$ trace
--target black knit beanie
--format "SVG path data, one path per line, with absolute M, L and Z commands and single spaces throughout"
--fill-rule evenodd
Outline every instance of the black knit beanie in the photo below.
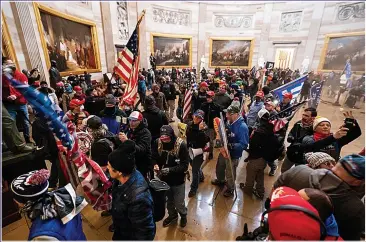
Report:
M 109 154 L 108 159 L 110 164 L 113 168 L 114 169 L 120 172 L 125 175 L 130 175 L 135 167 L 135 142 L 131 140 L 127 140 L 121 144 L 118 148 L 111 153 Z

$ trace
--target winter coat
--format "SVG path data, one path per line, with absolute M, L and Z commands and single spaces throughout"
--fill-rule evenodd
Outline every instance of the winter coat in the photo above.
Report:
M 43 220 L 39 217 L 33 221 L 30 229 L 28 239 L 29 241 L 34 240 L 49 240 L 56 241 L 54 240 L 63 241 L 80 241 L 78 240 L 87 241 L 86 237 L 83 231 L 82 223 L 81 214 L 77 214 L 73 219 L 65 224 L 62 223 L 61 219 L 57 217 L 52 219 Z
M 229 148 L 230 154 L 232 159 L 239 159 L 242 155 L 243 150 L 247 149 L 249 142 L 249 131 L 247 126 L 244 121 L 244 120 L 240 115 L 239 118 L 231 124 L 227 124 L 228 130 L 228 138 Z
M 42 152 L 44 152 L 45 158 L 46 159 L 52 160 L 57 159 L 58 155 L 58 149 L 56 141 L 52 131 L 48 128 L 47 121 L 41 118 L 38 117 L 37 116 L 32 124 L 32 137 L 38 147 L 43 147 Z
M 302 86 L 300 93 L 302 95 L 309 95 L 309 92 L 312 86 L 309 80 L 305 80 Z
M 158 138 L 154 141 L 152 149 L 152 161 L 154 165 L 157 164 L 160 170 L 164 168 L 169 168 L 169 173 L 160 177 L 160 179 L 166 182 L 170 186 L 179 186 L 185 182 L 186 171 L 188 170 L 189 162 L 188 150 L 187 146 L 185 142 L 179 138 L 175 138 L 172 142 L 174 143 L 173 149 L 169 150 L 164 150 L 164 145 Z
M 149 130 L 146 128 L 148 127 L 146 119 L 144 119 L 136 129 L 132 130 L 129 131 L 127 135 L 129 139 L 134 141 L 135 142 L 135 146 L 136 152 L 135 158 L 137 170 L 139 171 L 144 175 L 150 170 L 152 169 L 151 156 L 151 134 Z
M 152 140 L 152 142 L 156 141 L 154 140 L 160 137 L 160 128 L 164 125 L 168 125 L 169 121 L 167 117 L 164 112 L 165 111 L 160 110 L 155 106 L 148 106 L 150 107 L 146 107 L 145 111 L 142 114 L 143 116 L 146 120 L 148 124 L 148 127 L 147 127 L 151 134 Z
M 193 108 L 193 112 L 194 112 L 198 109 L 201 109 L 202 104 L 206 102 L 207 100 L 207 96 L 206 91 L 203 92 L 199 91 L 197 92 L 195 92 L 192 97 Z
M 171 82 L 164 84 L 163 89 L 162 87 L 165 96 L 166 98 L 166 100 L 175 100 L 176 98 L 176 89 L 174 84 L 171 80 Z
M 92 115 L 99 115 L 101 111 L 105 108 L 105 98 L 101 97 L 89 96 L 87 96 L 85 100 L 84 106 L 85 110 L 89 112 L 91 116 Z
M 313 129 L 312 125 L 307 127 L 303 127 L 302 125 L 302 121 L 301 120 L 296 122 L 288 134 L 287 141 L 289 143 L 302 143 L 303 138 L 306 136 L 313 135 Z
M 119 134 L 120 131 L 124 132 L 127 128 L 125 127 L 129 124 L 127 124 L 127 118 L 128 118 L 127 114 L 123 111 L 116 107 L 111 107 L 113 108 L 105 108 L 101 111 L 99 116 L 102 120 L 103 124 L 105 124 L 108 128 L 108 130 L 114 134 Z
M 149 94 L 154 97 L 156 103 L 155 106 L 161 110 L 168 110 L 168 106 L 165 95 L 161 92 L 160 92 L 157 94 L 153 92 L 152 94 Z
M 258 116 L 258 112 L 263 108 L 264 104 L 262 101 L 258 102 L 254 101 L 250 107 L 250 108 L 246 116 L 247 116 L 247 123 L 248 127 L 254 127 L 255 124 Z
M 273 80 L 269 82 L 268 87 L 269 87 L 271 91 L 281 86 L 282 85 L 280 81 L 278 80 L 274 81 L 276 80 L 274 78 Z
M 153 240 L 156 232 L 156 228 L 153 216 L 153 200 L 146 182 L 144 178 L 138 170 L 134 170 L 127 182 L 121 185 L 119 181 L 114 181 L 112 188 L 112 208 L 111 212 L 115 231 L 112 240 Z M 136 190 L 141 188 L 139 187 L 147 188 L 136 195 Z
M 213 129 L 214 127 L 213 121 L 215 117 L 219 117 L 220 119 L 220 112 L 222 111 L 220 107 L 220 106 L 213 102 L 210 103 L 206 102 L 202 104 L 201 109 L 205 114 L 204 120 L 205 122 L 208 126 L 208 128 Z
M 230 97 L 227 93 L 223 94 L 219 93 L 216 93 L 214 98 L 213 102 L 219 105 L 222 110 L 227 109 L 230 105 L 232 101 Z
M 274 184 L 274 189 L 282 186 L 286 186 L 294 189 L 298 191 L 304 188 L 312 188 L 320 190 L 326 193 L 331 198 L 334 208 L 334 215 L 338 225 L 340 236 L 345 240 L 359 240 L 364 229 L 365 225 L 365 207 L 355 190 L 331 171 L 324 169 L 320 169 L 314 170 L 305 165 L 299 165 L 283 173 Z
M 20 91 L 19 91 L 11 85 L 7 78 L 3 75 L 2 78 L 2 101 L 5 103 L 12 103 L 20 105 L 24 105 L 27 104 L 27 101 L 21 93 Z M 21 72 L 17 70 L 15 70 L 13 74 L 13 79 L 17 80 L 20 83 L 24 84 L 28 84 L 28 79 L 26 75 L 25 75 Z M 8 100 L 7 98 L 12 95 L 16 96 L 16 100 Z
M 199 130 L 199 125 L 197 124 L 195 124 L 191 121 L 190 121 L 187 126 L 186 134 L 187 140 L 187 145 L 188 147 L 196 149 L 200 148 L 204 148 L 209 141 L 210 140 L 208 136 L 206 134 L 204 130 Z
M 347 135 L 339 139 L 336 139 L 331 135 L 321 141 L 324 145 L 320 147 L 318 146 L 317 148 L 313 148 L 312 144 L 317 143 L 314 139 L 313 135 L 304 137 L 302 144 L 305 148 L 306 151 L 311 152 L 323 152 L 328 154 L 334 158 L 337 162 L 339 160 L 342 147 L 346 145 L 356 139 L 362 134 L 361 130 L 357 121 L 355 119 L 355 126 L 347 132 Z
M 141 93 L 145 94 L 146 92 L 147 87 L 146 89 L 146 83 L 144 79 L 143 80 L 139 80 L 138 83 L 138 92 Z
M 72 99 L 73 99 L 75 92 L 68 93 L 64 92 L 62 95 L 62 108 L 65 114 L 69 109 L 69 104 Z

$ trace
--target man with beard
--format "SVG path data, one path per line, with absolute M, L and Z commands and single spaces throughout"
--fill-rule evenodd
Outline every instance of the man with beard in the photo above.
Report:
M 133 111 L 128 118 L 129 122 L 130 129 L 127 134 L 123 133 L 119 133 L 119 138 L 123 143 L 127 140 L 131 140 L 135 142 L 136 156 L 135 154 L 136 162 L 136 166 L 138 171 L 140 171 L 143 176 L 146 180 L 150 180 L 150 178 L 153 178 L 151 158 L 151 134 L 147 127 L 147 123 L 146 119 L 144 119 L 142 114 L 138 111 Z
M 148 130 L 150 131 L 152 139 L 153 144 L 155 140 L 160 137 L 160 130 L 163 125 L 168 125 L 169 122 L 167 117 L 163 111 L 158 109 L 155 105 L 155 100 L 153 96 L 148 96 L 145 101 L 145 104 L 144 111 L 142 114 L 143 116 L 146 120 L 148 124 Z
M 313 122 L 315 118 L 317 115 L 317 111 L 313 108 L 307 108 L 302 115 L 302 119 L 301 120 L 296 122 L 293 127 L 290 131 L 287 138 L 287 142 L 290 143 L 290 146 L 295 144 L 302 143 L 302 141 L 305 136 L 312 135 L 313 133 Z M 291 168 L 294 164 L 291 160 L 286 156 L 281 168 L 281 173 L 283 173 Z
M 154 97 L 156 104 L 155 102 L 156 107 L 163 111 L 167 111 L 168 110 L 168 106 L 166 98 L 164 94 L 165 93 L 160 92 L 160 87 L 156 84 L 155 83 L 152 87 L 153 93 L 150 95 Z
M 227 92 L 227 88 L 226 84 L 224 84 L 219 87 L 219 91 L 215 96 L 213 102 L 219 105 L 222 110 L 227 109 L 230 105 L 232 101 L 232 100 Z
M 188 163 L 189 161 L 187 145 L 181 138 L 177 138 L 172 127 L 168 125 L 163 125 L 160 130 L 160 137 L 153 143 L 152 152 L 152 157 L 154 168 L 161 180 L 166 182 L 170 188 L 167 194 L 167 207 L 169 216 L 163 221 L 163 226 L 166 227 L 178 220 L 178 212 L 181 218 L 180 223 L 180 227 L 185 227 L 187 223 L 187 208 L 185 204 L 185 178 L 188 167 Z

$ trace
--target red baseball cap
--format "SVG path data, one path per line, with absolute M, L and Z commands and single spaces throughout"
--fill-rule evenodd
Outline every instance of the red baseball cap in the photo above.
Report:
M 209 91 L 206 93 L 207 97 L 214 97 L 215 95 L 216 94 L 212 91 Z
M 268 218 L 269 230 L 272 236 L 273 240 L 320 240 L 321 236 L 321 225 L 318 221 L 301 211 L 291 210 L 275 210 L 268 213 Z M 284 205 L 295 205 L 301 207 L 318 216 L 319 215 L 316 209 L 308 202 L 302 198 L 300 196 L 294 189 L 287 187 L 280 187 L 273 191 L 271 198 L 271 209 Z
M 292 99 L 293 97 L 292 93 L 288 92 L 287 91 L 284 95 L 283 93 L 283 98 L 287 98 Z
M 136 111 L 133 111 L 128 118 L 129 120 L 136 121 L 141 121 L 143 120 L 143 116 L 140 112 Z
M 264 98 L 264 94 L 263 91 L 258 91 L 255 96 L 257 97 Z
M 82 91 L 82 88 L 79 86 L 75 86 L 74 89 L 74 91 Z
M 208 87 L 208 84 L 205 82 L 201 82 L 200 85 L 200 87 Z
M 72 99 L 69 104 L 69 107 L 72 108 L 83 105 L 85 101 L 85 99 L 81 100 L 77 99 Z

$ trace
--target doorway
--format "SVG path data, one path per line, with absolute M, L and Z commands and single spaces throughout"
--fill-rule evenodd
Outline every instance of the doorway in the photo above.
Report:
M 291 69 L 293 65 L 293 60 L 295 49 L 296 48 L 278 48 L 277 50 L 276 48 L 275 63 L 275 68 L 279 68 L 284 69 L 289 68 Z

